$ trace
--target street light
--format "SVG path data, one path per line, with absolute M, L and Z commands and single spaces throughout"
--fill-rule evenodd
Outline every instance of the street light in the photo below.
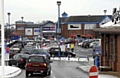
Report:
M 40 26 L 40 22 L 38 22 L 38 29 L 39 27 L 38 33 L 38 37 L 42 36 L 41 35 L 40 30 L 41 30 Z
M 106 14 L 107 10 L 104 10 L 104 14 L 106 18 Z M 106 20 L 105 18 L 105 22 L 106 24 Z
M 9 31 L 8 36 L 9 40 L 9 44 L 10 42 L 11 37 L 10 34 L 11 34 L 10 31 L 10 14 L 12 13 L 8 12 L 7 15 L 8 13 L 8 23 L 9 29 L 8 27 Z
M 60 36 L 60 9 L 61 1 L 57 1 L 58 9 L 58 39 Z
M 60 9 L 61 1 L 57 1 L 58 9 L 58 39 L 60 36 Z M 58 44 L 59 51 L 58 52 L 58 56 L 60 59 L 60 45 Z
M 90 34 L 90 13 L 88 16 L 89 23 L 89 27 L 88 34 Z M 90 37 L 89 38 L 90 40 Z
M 24 37 L 24 30 L 23 28 L 22 35 L 22 41 Z M 22 21 L 22 29 L 23 27 L 23 18 L 25 17 L 21 17 Z

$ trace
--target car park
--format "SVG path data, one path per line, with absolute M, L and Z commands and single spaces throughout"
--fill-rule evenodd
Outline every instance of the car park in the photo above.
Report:
M 30 56 L 29 57 L 26 63 L 26 69 L 25 67 L 26 74 L 26 78 L 30 73 L 31 75 L 35 73 L 44 74 L 46 76 L 50 75 L 51 73 L 51 67 L 50 63 L 52 63 L 52 61 L 51 61 L 47 58 L 45 58 L 47 57 L 43 55 L 39 55 L 35 54 Z
M 16 65 L 17 67 L 24 68 L 26 63 L 26 61 L 29 56 L 30 55 L 26 54 L 19 53 L 15 55 L 14 55 L 12 59 L 9 60 L 9 66 Z
M 22 47 L 21 46 L 16 44 L 17 45 L 14 45 L 9 49 L 13 50 L 20 51 Z

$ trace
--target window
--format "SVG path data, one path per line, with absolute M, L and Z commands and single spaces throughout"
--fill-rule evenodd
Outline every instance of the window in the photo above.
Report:
M 114 59 L 114 39 L 112 38 L 110 38 L 110 59 Z
M 31 56 L 28 61 L 29 62 L 44 62 L 44 58 L 40 56 Z
M 81 29 L 81 24 L 69 24 L 68 26 L 68 30 L 77 30 Z
M 96 28 L 96 24 L 85 24 L 84 27 L 84 29 L 91 29 Z

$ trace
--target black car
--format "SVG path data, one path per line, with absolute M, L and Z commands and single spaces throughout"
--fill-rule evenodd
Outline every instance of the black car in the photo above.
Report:
M 49 49 L 49 53 L 52 58 L 53 56 L 56 57 L 58 56 L 58 53 L 59 49 L 57 47 L 53 47 Z M 67 56 L 75 57 L 77 55 L 73 52 L 69 51 L 62 52 L 60 49 L 60 55 L 62 57 L 69 57 Z
M 38 54 L 40 55 L 36 54 L 31 54 L 33 55 L 30 55 L 26 63 L 26 68 L 25 69 L 26 73 L 26 77 L 29 76 L 30 73 L 31 75 L 35 73 L 45 74 L 43 75 L 47 76 L 51 74 L 51 67 L 50 63 L 52 63 L 52 61 L 51 61 L 47 58 L 45 57 L 47 56 L 42 55 Z
M 12 59 L 9 60 L 9 66 L 16 65 L 16 66 L 22 68 L 20 67 L 25 67 L 26 63 L 27 58 L 28 60 L 29 54 L 23 54 L 19 53 L 15 55 L 14 55 Z

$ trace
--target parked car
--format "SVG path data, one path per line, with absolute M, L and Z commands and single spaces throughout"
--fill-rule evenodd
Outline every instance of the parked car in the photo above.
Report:
M 20 52 L 25 54 L 29 54 L 29 52 L 34 48 L 23 48 Z
M 89 46 L 91 48 L 100 44 L 100 42 L 96 41 L 95 42 L 91 42 Z
M 21 46 L 16 44 L 17 45 L 14 45 L 9 49 L 19 51 L 23 48 Z
M 95 42 L 92 40 L 88 41 L 85 41 L 83 44 L 84 49 L 85 48 L 89 48 L 90 47 L 90 43 Z
M 26 69 L 25 67 L 26 74 L 26 78 L 30 73 L 32 75 L 34 73 L 38 73 L 46 75 L 46 76 L 51 75 L 51 67 L 50 63 L 52 63 L 52 61 L 51 61 L 47 58 L 45 58 L 47 57 L 43 55 L 39 55 L 35 54 L 36 55 L 30 55 L 26 63 Z
M 25 67 L 27 58 L 30 56 L 27 54 L 17 53 L 19 54 L 14 55 L 12 59 L 9 60 L 9 66 L 16 65 L 16 66 L 21 68 L 24 67 Z
M 63 52 L 63 50 L 62 52 L 60 48 L 60 57 L 61 56 L 62 56 L 66 57 L 70 55 L 71 57 L 75 57 L 76 55 L 74 52 L 68 51 L 67 50 Z M 53 47 L 49 49 L 49 53 L 52 58 L 52 56 L 57 57 L 58 55 L 58 53 L 59 49 L 57 47 Z
M 18 53 L 18 51 L 10 49 L 9 56 L 9 58 L 13 58 L 14 55 Z
M 46 50 L 42 49 L 35 49 L 31 50 L 28 54 L 33 54 L 44 55 L 49 59 L 50 59 L 50 55 Z

